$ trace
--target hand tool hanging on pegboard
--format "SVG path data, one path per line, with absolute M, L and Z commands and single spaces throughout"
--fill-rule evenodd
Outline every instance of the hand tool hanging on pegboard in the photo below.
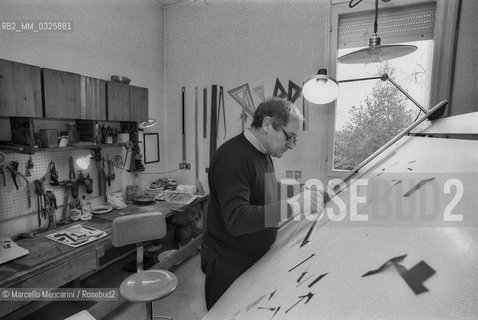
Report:
M 130 133 L 130 138 L 133 143 L 133 145 L 131 149 L 131 159 L 130 166 L 129 170 L 132 172 L 140 171 L 144 171 L 146 169 L 145 168 L 142 162 L 142 156 L 139 145 L 140 143 L 138 136 L 139 136 L 138 132 L 139 128 L 138 129 L 138 125 L 136 122 L 133 129 Z
M 89 173 L 88 173 L 86 178 L 84 178 L 83 183 L 85 185 L 86 191 L 89 194 L 93 192 L 93 179 L 91 178 L 90 177 Z
M 108 186 L 111 186 L 111 181 L 115 179 L 114 167 L 114 163 L 112 159 L 109 159 L 109 156 L 107 156 L 108 162 Z
M 43 196 L 43 185 L 41 181 L 37 179 L 38 180 L 34 180 L 34 190 L 37 197 L 38 220 L 39 227 L 41 227 L 41 218 L 43 214 L 42 200 Z
M 69 166 L 69 179 L 73 181 L 74 180 L 75 180 L 74 162 L 74 161 L 72 156 L 70 156 L 68 160 Z
M 106 159 L 102 158 L 100 167 L 98 169 L 98 193 L 104 197 L 104 198 L 106 202 L 107 197 L 106 192 L 106 183 L 105 164 L 105 160 Z
M 18 170 L 19 163 L 16 161 L 12 161 L 7 164 L 7 168 L 10 172 L 17 191 L 19 188 L 16 178 L 18 176 L 22 177 L 25 181 L 26 182 L 27 202 L 28 208 L 31 208 L 31 201 L 30 184 L 29 180 L 21 173 Z
M 198 87 L 195 87 L 195 165 L 196 185 L 198 194 L 203 195 L 204 193 L 204 189 L 199 179 L 199 143 L 198 134 L 199 136 L 198 127 L 198 110 L 199 106 L 198 97 Z
M 122 163 L 123 167 L 125 167 L 129 164 L 130 166 L 131 158 L 130 157 L 129 161 L 128 160 L 128 154 L 131 157 L 131 156 L 130 151 L 133 146 L 133 142 L 129 141 L 128 140 L 125 144 L 126 153 L 124 158 L 124 162 Z
M 94 149 L 94 157 L 93 157 L 96 162 L 98 178 L 98 194 L 104 196 L 104 197 L 106 201 L 106 185 L 104 169 L 104 160 L 101 154 L 101 149 Z
M 31 170 L 32 170 L 34 166 L 32 157 L 30 155 L 26 165 L 25 176 L 30 177 L 31 175 Z
M 55 194 L 52 191 L 48 190 L 45 193 L 45 198 L 47 205 L 48 223 L 48 227 L 55 227 L 56 225 L 55 209 L 57 209 L 57 203 Z
M 224 99 L 223 86 L 220 86 L 219 95 L 218 107 L 217 126 L 217 130 L 218 128 L 219 129 L 220 122 L 221 108 L 223 111 L 223 116 L 224 130 L 224 134 L 223 138 L 225 141 L 227 133 L 226 122 L 226 115 L 225 110 Z M 217 135 L 218 133 L 218 129 L 217 131 Z
M 109 155 L 107 155 L 107 172 L 108 172 L 106 177 L 107 183 L 110 188 L 111 185 L 111 165 L 109 157 Z
M 59 185 L 58 176 L 58 172 L 56 169 L 55 163 L 52 160 L 49 165 L 49 169 L 48 170 L 50 174 L 50 185 L 54 185 L 55 186 Z

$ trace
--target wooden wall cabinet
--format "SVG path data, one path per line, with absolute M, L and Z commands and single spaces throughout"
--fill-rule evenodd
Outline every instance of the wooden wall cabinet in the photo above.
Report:
M 42 117 L 41 79 L 39 67 L 29 65 L 0 59 L 0 116 L 13 117 Z
M 107 81 L 69 72 L 33 66 L 6 60 L 0 59 L 0 117 L 22 117 L 60 119 L 98 120 L 107 121 L 144 121 L 148 119 L 148 88 L 132 86 L 118 82 Z
M 111 121 L 129 121 L 130 113 L 129 89 L 129 85 L 124 84 L 117 82 L 107 81 L 107 119 Z
M 107 120 L 106 107 L 106 81 L 99 79 L 85 76 L 81 76 L 80 79 L 80 119 L 87 120 Z
M 41 69 L 42 73 L 43 96 L 44 102 L 44 116 L 47 118 L 74 119 L 78 119 L 81 117 L 80 102 L 80 76 L 79 74 L 43 68 Z
M 135 86 L 130 86 L 130 121 L 144 121 L 148 120 L 148 88 L 139 87 Z
M 109 81 L 107 83 L 107 120 L 114 121 L 143 121 L 148 119 L 148 88 L 127 85 L 122 83 Z

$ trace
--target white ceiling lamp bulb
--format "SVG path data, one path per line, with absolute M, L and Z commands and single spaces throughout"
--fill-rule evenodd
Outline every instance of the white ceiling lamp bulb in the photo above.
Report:
M 327 76 L 327 69 L 320 69 L 317 74 L 306 81 L 302 88 L 302 93 L 305 99 L 315 104 L 327 104 L 335 100 L 339 93 L 339 88 L 336 80 L 332 78 Z
M 379 50 L 372 51 L 369 55 L 365 64 L 365 70 L 367 74 L 371 76 L 376 75 L 381 75 L 383 71 L 383 61 L 380 53 Z M 369 48 L 371 47 L 375 47 L 375 48 L 380 45 L 381 39 L 377 35 L 373 35 L 369 40 Z
M 382 67 L 382 61 L 389 60 L 407 55 L 417 50 L 417 47 L 413 45 L 381 45 L 381 38 L 377 35 L 378 25 L 378 0 L 375 0 L 375 10 L 374 29 L 374 33 L 369 40 L 369 47 L 346 54 L 337 59 L 338 63 L 349 64 L 366 64 L 366 72 L 370 75 L 379 75 L 383 72 Z M 387 2 L 390 0 L 381 0 Z M 349 7 L 353 7 L 350 3 Z M 360 1 L 355 4 L 358 4 Z

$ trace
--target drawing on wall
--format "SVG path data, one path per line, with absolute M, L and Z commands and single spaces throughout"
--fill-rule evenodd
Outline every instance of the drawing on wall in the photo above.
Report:
M 247 120 L 247 116 L 248 117 L 253 120 L 253 116 L 255 109 L 255 105 L 252 96 L 249 84 L 247 83 L 234 88 L 227 91 L 230 96 L 237 102 L 242 109 L 242 114 L 241 116 L 242 126 L 244 130 L 244 125 Z
M 288 92 L 286 91 L 278 78 L 276 78 L 275 86 L 274 87 L 273 96 L 276 97 L 283 98 L 287 98 L 288 96 Z
M 291 81 L 289 81 L 288 90 L 288 100 L 292 102 L 293 103 L 300 97 L 302 88 L 293 82 Z
M 259 86 L 253 88 L 254 93 L 258 96 L 261 102 L 265 101 L 265 97 L 263 84 Z

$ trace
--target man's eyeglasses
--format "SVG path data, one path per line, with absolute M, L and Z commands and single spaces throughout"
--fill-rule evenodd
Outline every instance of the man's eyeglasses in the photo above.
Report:
M 295 136 L 289 135 L 284 129 L 281 125 L 281 128 L 286 138 L 286 142 L 289 143 L 287 142 L 292 142 L 294 146 L 297 143 L 295 142 L 299 139 Z

